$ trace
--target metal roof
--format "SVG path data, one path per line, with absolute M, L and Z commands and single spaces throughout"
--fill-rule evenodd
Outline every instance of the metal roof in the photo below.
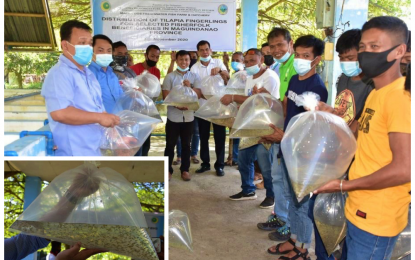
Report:
M 120 173 L 130 182 L 164 182 L 164 161 L 101 161 L 97 160 L 99 167 L 108 167 Z M 4 161 L 4 171 L 12 171 L 16 170 L 24 173 L 28 176 L 36 176 L 41 178 L 42 180 L 51 181 L 57 176 L 68 170 L 75 168 L 84 163 L 84 161 L 61 161 L 55 160 L 43 161 L 39 160 L 35 161 L 21 161 L 12 160 L 8 161 Z M 7 162 L 11 163 L 13 170 L 8 166 Z
M 27 50 L 27 47 L 36 48 L 43 47 L 47 50 L 55 50 L 56 46 L 57 46 L 52 24 L 49 8 L 47 0 L 5 0 L 4 5 L 4 32 L 5 50 Z

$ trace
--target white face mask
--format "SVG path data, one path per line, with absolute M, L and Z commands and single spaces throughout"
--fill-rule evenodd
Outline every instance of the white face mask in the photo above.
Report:
M 301 76 L 303 76 L 309 72 L 316 64 L 311 67 L 311 64 L 317 57 L 312 61 L 303 59 L 295 58 L 294 61 L 294 67 L 296 72 Z

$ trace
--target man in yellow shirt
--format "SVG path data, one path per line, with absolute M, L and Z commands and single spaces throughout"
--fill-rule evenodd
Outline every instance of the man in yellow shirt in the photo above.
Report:
M 349 172 L 349 181 L 334 180 L 317 189 L 314 193 L 348 192 L 345 210 L 348 231 L 346 239 L 347 251 L 347 259 L 390 259 L 394 247 L 399 234 L 407 226 L 410 197 L 411 164 L 410 160 L 411 148 L 411 102 L 410 93 L 404 89 L 405 78 L 400 73 L 400 61 L 406 52 L 408 32 L 407 26 L 401 19 L 385 16 L 374 18 L 363 25 L 358 57 L 361 69 L 366 76 L 373 79 L 376 88 L 368 95 L 359 124 L 357 142 L 358 146 L 354 161 Z

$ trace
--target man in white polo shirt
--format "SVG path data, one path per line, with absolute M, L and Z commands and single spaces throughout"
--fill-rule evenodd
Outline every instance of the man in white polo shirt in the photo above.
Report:
M 197 45 L 197 49 L 200 60 L 192 66 L 191 71 L 193 73 L 198 74 L 201 80 L 207 76 L 212 75 L 220 75 L 226 83 L 229 78 L 229 74 L 225 66 L 222 61 L 218 59 L 214 59 L 211 57 L 212 51 L 210 47 L 210 43 L 202 39 Z M 195 171 L 197 173 L 202 173 L 211 169 L 210 167 L 209 144 L 210 130 L 211 122 L 198 118 L 199 125 L 200 145 L 200 155 L 202 162 L 201 167 Z M 214 165 L 217 176 L 224 176 L 223 167 L 224 169 L 225 151 L 226 127 L 214 124 L 213 125 L 216 157 L 216 161 Z M 200 105 L 202 105 L 207 101 L 203 95 L 199 101 Z
M 277 144 L 258 144 L 259 138 L 242 138 L 239 147 L 238 163 L 241 176 L 242 186 L 241 184 L 242 191 L 230 197 L 231 200 L 248 200 L 257 198 L 255 192 L 256 188 L 253 183 L 254 175 L 254 161 L 257 160 L 263 176 L 264 182 L 264 186 L 266 190 L 266 197 L 260 205 L 260 208 L 270 208 L 274 206 L 274 196 L 271 173 L 274 154 L 274 150 L 272 146 Z M 259 49 L 252 48 L 246 52 L 244 61 L 245 65 L 245 70 L 248 76 L 245 91 L 245 96 L 239 95 L 225 95 L 221 100 L 223 104 L 227 105 L 233 101 L 242 104 L 251 95 L 259 93 L 267 93 L 279 100 L 280 95 L 279 93 L 280 81 L 278 76 L 273 70 L 263 67 L 264 57 Z M 257 89 L 263 86 L 260 91 Z

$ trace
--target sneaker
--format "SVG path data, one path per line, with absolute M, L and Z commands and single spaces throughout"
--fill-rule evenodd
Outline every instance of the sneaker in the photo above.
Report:
M 266 197 L 262 203 L 261 203 L 259 207 L 263 209 L 271 208 L 274 207 L 275 204 L 274 199 L 273 197 Z
M 271 214 L 268 219 L 267 222 L 263 223 L 258 223 L 257 226 L 260 230 L 268 231 L 272 231 L 276 230 L 281 227 L 285 225 L 285 222 L 283 221 L 275 215 Z
M 257 194 L 256 196 L 255 192 L 250 192 L 252 193 L 245 194 L 242 192 L 239 193 L 234 195 L 233 195 L 229 197 L 232 200 L 254 200 L 257 198 Z
M 269 239 L 275 241 L 287 241 L 290 237 L 291 235 L 290 228 L 285 225 L 283 227 L 279 228 L 274 232 L 268 234 Z

